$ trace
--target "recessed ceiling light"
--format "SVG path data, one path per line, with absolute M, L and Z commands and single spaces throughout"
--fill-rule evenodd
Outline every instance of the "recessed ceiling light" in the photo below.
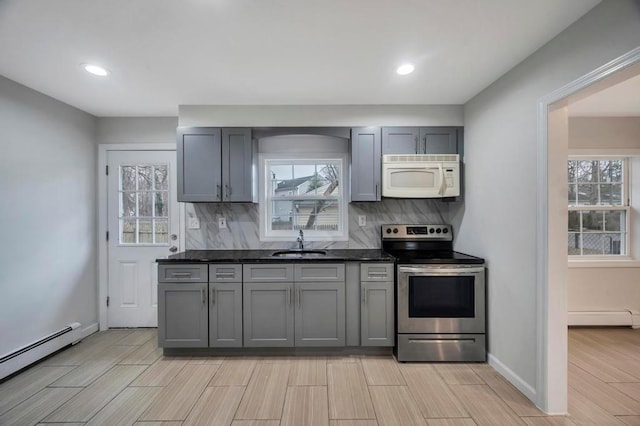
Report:
M 398 75 L 405 75 L 409 74 L 413 72 L 415 68 L 412 64 L 404 64 L 400 66 L 399 66 L 396 71 Z
M 106 69 L 100 66 L 92 64 L 82 64 L 83 68 L 88 72 L 94 75 L 103 77 L 108 75 L 109 73 Z

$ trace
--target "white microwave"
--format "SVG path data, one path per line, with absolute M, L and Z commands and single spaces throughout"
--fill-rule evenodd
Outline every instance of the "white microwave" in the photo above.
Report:
M 419 154 L 417 155 L 383 155 L 382 196 L 398 198 L 432 198 L 455 197 L 460 195 L 460 169 L 459 154 Z

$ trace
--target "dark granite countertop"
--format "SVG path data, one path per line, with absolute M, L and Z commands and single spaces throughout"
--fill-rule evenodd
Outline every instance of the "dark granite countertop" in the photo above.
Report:
M 284 249 L 276 250 L 272 249 L 270 250 L 189 250 L 172 255 L 167 258 L 155 259 L 159 263 L 250 263 L 273 262 L 325 262 L 360 261 L 393 262 L 395 258 L 380 249 L 342 249 L 330 250 L 332 249 L 320 250 L 327 253 L 324 255 L 317 255 L 305 256 L 293 254 L 279 257 L 272 255 L 277 252 L 289 251 Z

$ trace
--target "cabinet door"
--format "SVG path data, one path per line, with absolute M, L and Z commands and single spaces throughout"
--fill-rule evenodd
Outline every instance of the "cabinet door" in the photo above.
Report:
M 224 128 L 222 131 L 222 168 L 223 190 L 223 201 L 230 202 L 253 202 L 253 159 L 254 154 L 252 137 L 250 128 Z
M 208 347 L 208 322 L 207 283 L 158 283 L 158 346 L 163 347 Z
M 382 130 L 382 154 L 415 154 L 420 152 L 419 129 L 411 127 L 384 127 Z
M 243 313 L 244 347 L 291 347 L 294 343 L 294 320 L 293 297 L 293 283 L 257 282 L 244 282 L 243 287 Z
M 221 132 L 219 128 L 179 128 L 177 134 L 177 155 L 178 159 L 177 170 L 177 178 L 178 188 L 177 197 L 179 202 L 213 202 L 222 201 L 221 160 Z
M 209 347 L 242 347 L 242 283 L 209 283 Z
M 457 139 L 457 128 L 453 127 L 428 127 L 420 129 L 421 152 L 428 154 L 458 154 Z
M 351 173 L 350 175 L 351 195 L 351 201 L 381 201 L 381 195 L 380 179 L 381 173 L 381 129 L 377 127 L 370 128 L 353 128 L 351 131 L 351 143 L 350 147 L 351 159 Z
M 345 282 L 305 282 L 295 284 L 295 346 L 345 346 L 346 327 L 345 322 Z
M 394 307 L 393 282 L 361 282 L 361 346 L 394 346 Z

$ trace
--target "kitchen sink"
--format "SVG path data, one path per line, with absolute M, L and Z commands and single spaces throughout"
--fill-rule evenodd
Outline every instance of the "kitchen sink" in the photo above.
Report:
M 292 258 L 307 257 L 321 257 L 327 255 L 326 251 L 322 250 L 296 250 L 294 249 L 290 250 L 276 251 L 270 256 L 275 257 L 283 257 L 287 258 L 288 257 Z

